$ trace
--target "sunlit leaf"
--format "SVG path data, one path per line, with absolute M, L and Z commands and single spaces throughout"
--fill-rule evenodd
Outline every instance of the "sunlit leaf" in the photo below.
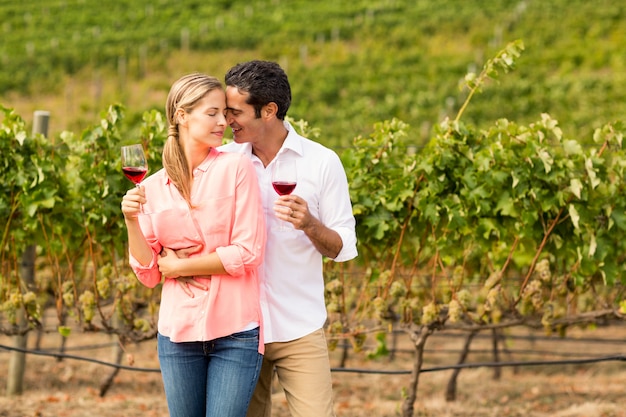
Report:
M 582 182 L 578 179 L 575 178 L 570 181 L 570 189 L 573 194 L 579 199 L 581 198 L 581 191 L 583 187 Z
M 575 229 L 579 229 L 579 223 L 580 217 L 574 205 L 570 204 L 569 206 L 568 204 L 568 212 L 570 216 L 573 226 L 574 224 Z

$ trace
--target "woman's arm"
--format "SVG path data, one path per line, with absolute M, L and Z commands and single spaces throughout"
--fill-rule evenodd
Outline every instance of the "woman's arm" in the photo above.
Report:
M 161 249 L 153 249 L 147 240 L 140 225 L 138 217 L 142 210 L 142 206 L 146 201 L 144 188 L 135 187 L 127 192 L 122 201 L 122 211 L 124 215 L 129 244 L 130 264 L 138 280 L 144 285 L 152 289 L 161 282 L 162 277 L 156 265 L 156 251 Z
M 130 254 L 142 265 L 146 266 L 150 264 L 153 258 L 153 253 L 152 249 L 147 242 L 139 224 L 138 216 L 141 212 L 141 205 L 146 201 L 144 188 L 136 187 L 127 192 L 123 198 L 121 206 L 125 221 L 128 237 Z
M 164 248 L 158 259 L 159 271 L 167 278 L 173 278 L 220 274 L 225 274 L 226 271 L 219 257 L 216 252 L 204 255 L 192 257 L 187 257 L 194 252 L 188 253 L 188 249 L 183 249 L 178 251 L 174 251 L 168 248 Z

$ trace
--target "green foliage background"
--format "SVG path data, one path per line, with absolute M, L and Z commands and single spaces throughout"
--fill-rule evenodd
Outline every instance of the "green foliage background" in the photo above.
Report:
M 55 304 L 59 317 L 58 330 L 65 335 L 68 316 L 84 329 L 115 333 L 128 342 L 154 336 L 159 293 L 139 286 L 128 268 L 119 202 L 127 184 L 120 174 L 118 154 L 120 143 L 141 140 L 149 150 L 150 167 L 157 167 L 165 129 L 160 111 L 170 84 L 183 73 L 197 70 L 220 76 L 236 62 L 254 58 L 276 60 L 287 70 L 293 86 L 294 104 L 289 114 L 308 135 L 336 149 L 344 161 L 351 186 L 361 257 L 349 268 L 330 264 L 326 270 L 330 344 L 347 337 L 360 348 L 369 332 L 388 329 L 399 323 L 413 336 L 444 328 L 490 328 L 525 325 L 563 333 L 568 326 L 624 318 L 626 208 L 624 204 L 624 150 L 626 6 L 610 0 L 488 1 L 443 0 L 439 1 L 362 0 L 348 1 L 146 1 L 35 0 L 21 3 L 1 1 L 0 86 L 1 189 L 0 214 L 5 221 L 0 250 L 0 334 L 19 334 L 37 327 L 42 307 Z M 25 122 L 11 110 L 13 103 L 36 102 L 46 95 L 57 96 L 51 118 L 64 117 L 63 133 L 51 132 L 49 140 L 28 134 Z M 26 291 L 16 267 L 25 247 L 36 242 L 44 269 L 34 291 Z M 68 88 L 77 90 L 78 111 L 68 105 Z M 20 323 L 20 310 L 26 310 L 29 323 Z M 414 401 L 416 382 L 406 403 Z M 112 81 L 112 90 L 98 87 Z
M 458 86 L 466 72 L 479 70 L 485 60 L 511 40 L 522 39 L 527 49 L 518 64 L 519 70 L 504 79 L 498 89 L 489 89 L 467 110 L 465 121 L 484 127 L 501 117 L 527 123 L 547 112 L 560 121 L 567 135 L 589 142 L 593 130 L 626 114 L 626 4 L 609 0 L 490 0 L 334 0 L 330 1 L 272 0 L 197 1 L 135 0 L 115 1 L 65 0 L 0 1 L 2 20 L 0 50 L 0 103 L 10 108 L 15 97 L 35 101 L 43 94 L 67 96 L 67 83 L 73 83 L 80 106 L 57 130 L 81 130 L 111 103 L 120 102 L 128 108 L 130 119 L 139 122 L 143 110 L 162 108 L 168 84 L 183 72 L 199 70 L 220 76 L 237 61 L 255 58 L 277 60 L 287 69 L 293 85 L 294 102 L 290 115 L 322 129 L 321 142 L 340 148 L 349 147 L 353 136 L 370 133 L 375 122 L 396 117 L 409 125 L 409 141 L 423 145 L 436 122 L 455 114 L 463 100 Z M 92 89 L 97 80 L 116 81 L 105 97 L 92 97 Z M 68 108 L 62 101 L 53 110 Z
M 610 124 L 624 114 L 624 6 L 607 1 L 505 1 L 479 2 L 447 0 L 437 2 L 388 0 L 318 2 L 290 1 L 170 2 L 137 0 L 130 2 L 51 1 L 36 0 L 22 4 L 3 2 L 0 89 L 4 97 L 36 100 L 42 94 L 62 94 L 69 79 L 82 89 L 84 79 L 114 79 L 116 88 L 108 99 L 121 101 L 90 117 L 98 102 L 80 104 L 84 114 L 73 114 L 68 125 L 86 118 L 86 126 L 72 127 L 49 141 L 26 141 L 26 123 L 9 110 L 4 111 L 5 202 L 0 206 L 7 220 L 0 253 L 7 280 L 2 290 L 12 306 L 20 306 L 18 278 L 14 265 L 25 245 L 44 241 L 57 266 L 51 275 L 77 277 L 71 284 L 59 280 L 52 292 L 80 315 L 93 310 L 97 296 L 107 299 L 112 295 L 104 281 L 119 279 L 114 305 L 128 304 L 124 311 L 135 312 L 133 288 L 128 286 L 119 203 L 124 190 L 116 156 L 121 142 L 141 140 L 150 152 L 151 166 L 157 166 L 164 128 L 158 111 L 172 79 L 193 69 L 220 75 L 238 61 L 254 58 L 278 60 L 291 76 L 295 99 L 290 118 L 307 122 L 318 141 L 335 147 L 346 163 L 358 225 L 361 265 L 366 267 L 365 308 L 381 319 L 384 310 L 398 305 L 408 324 L 425 308 L 430 313 L 415 322 L 434 323 L 439 306 L 456 300 L 460 285 L 441 295 L 433 290 L 460 267 L 466 283 L 482 284 L 491 275 L 499 283 L 506 271 L 526 280 L 512 284 L 512 291 L 523 291 L 542 259 L 557 264 L 546 267 L 584 292 L 586 284 L 597 276 L 610 286 L 623 283 L 621 248 L 624 212 L 622 205 L 609 202 L 622 191 L 622 123 Z M 616 148 L 610 160 L 598 157 L 607 145 Z M 126 324 L 134 329 L 145 326 L 126 314 Z M 426 264 L 434 276 L 429 283 L 421 282 Z M 610 294 L 608 305 L 621 305 L 622 295 Z M 361 306 L 347 298 L 343 302 L 344 312 Z M 514 312 L 519 300 L 501 309 Z M 460 303 L 463 309 L 477 309 L 475 304 Z M 369 284 L 383 293 L 370 294 Z M 496 60 L 489 59 L 507 43 Z M 151 100 L 149 90 L 161 93 Z M 414 281 L 423 289 L 410 289 Z M 490 89 L 487 81 L 501 84 Z M 407 301 L 398 303 L 398 293 Z

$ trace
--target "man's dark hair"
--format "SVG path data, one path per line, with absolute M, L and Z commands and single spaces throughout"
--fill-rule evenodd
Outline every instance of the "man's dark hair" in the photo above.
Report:
M 238 64 L 230 69 L 225 76 L 225 81 L 226 85 L 235 87 L 241 91 L 250 94 L 246 102 L 255 108 L 255 114 L 257 118 L 261 117 L 261 109 L 265 105 L 273 101 L 278 106 L 277 117 L 279 119 L 284 120 L 291 103 L 291 90 L 287 75 L 284 71 L 277 63 L 268 61 L 253 60 L 248 62 Z

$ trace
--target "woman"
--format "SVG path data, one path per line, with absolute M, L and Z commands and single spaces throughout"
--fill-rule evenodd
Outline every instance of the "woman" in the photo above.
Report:
M 157 343 L 161 370 L 169 409 L 171 417 L 244 417 L 260 371 L 264 344 L 260 332 L 261 318 L 257 267 L 262 263 L 265 247 L 265 225 L 256 173 L 249 159 L 241 154 L 219 152 L 215 148 L 221 145 L 226 124 L 225 115 L 226 110 L 224 89 L 216 78 L 201 74 L 189 74 L 173 83 L 167 99 L 168 138 L 163 151 L 163 168 L 126 193 L 121 203 L 128 234 L 131 266 L 140 281 L 151 289 L 163 281 L 159 315 Z

